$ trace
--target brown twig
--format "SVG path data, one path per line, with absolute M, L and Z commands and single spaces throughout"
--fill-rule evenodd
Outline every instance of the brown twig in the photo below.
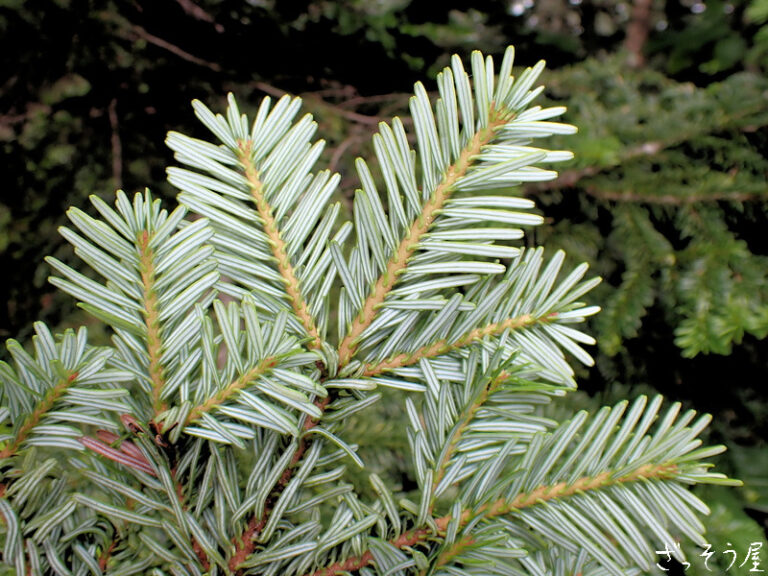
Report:
M 191 0 L 176 0 L 183 10 L 189 15 L 198 20 L 207 22 L 213 24 L 215 29 L 219 33 L 224 33 L 224 27 L 220 24 L 216 23 L 215 18 Z
M 731 202 L 747 202 L 759 199 L 768 200 L 768 193 L 749 193 L 729 192 L 706 194 L 692 194 L 681 196 L 669 194 L 657 196 L 639 193 L 630 190 L 624 191 L 605 191 L 593 186 L 589 186 L 582 188 L 586 193 L 600 200 L 612 201 L 626 203 L 637 203 L 653 205 L 682 206 L 704 202 L 716 202 L 720 201 Z
M 280 98 L 288 92 L 265 82 L 261 81 L 253 82 L 253 86 L 259 90 L 267 94 L 276 98 Z
M 394 93 L 390 94 L 385 94 L 366 96 L 359 95 L 351 98 L 349 98 L 338 104 L 339 107 L 348 108 L 363 106 L 372 104 L 376 104 L 388 102 L 398 102 L 402 101 L 407 102 L 411 95 L 410 93 Z
M 285 245 L 281 237 L 270 206 L 265 197 L 259 173 L 256 167 L 250 159 L 251 143 L 243 140 L 240 144 L 240 161 L 251 188 L 251 193 L 270 243 L 281 274 L 285 281 L 288 294 L 294 311 L 311 337 L 309 347 L 318 348 L 322 343 L 312 317 L 300 291 L 298 281 L 286 252 Z M 261 515 L 251 517 L 242 533 L 231 540 L 235 550 L 228 563 L 230 570 L 239 575 L 243 572 L 238 568 L 255 549 L 254 540 L 266 525 L 273 506 L 290 481 L 309 445 L 306 433 L 318 425 L 321 418 L 308 418 L 304 420 L 303 433 L 297 449 L 265 503 Z M 332 401 L 333 395 L 315 401 L 315 406 L 323 413 Z M 260 86 L 265 91 L 271 91 L 273 95 L 278 95 L 272 86 Z
M 376 126 L 383 121 L 383 118 L 376 116 L 371 116 L 362 114 L 344 109 L 320 99 L 314 98 L 311 94 L 306 96 L 306 100 L 310 101 L 314 100 L 319 106 L 331 109 L 333 112 L 346 119 L 361 124 L 371 126 Z
M 317 426 L 320 420 L 319 418 L 307 418 L 304 423 L 302 436 L 298 447 L 277 483 L 274 489 L 266 500 L 261 517 L 254 515 L 249 521 L 243 533 L 232 540 L 235 550 L 229 562 L 229 569 L 239 576 L 243 573 L 237 567 L 245 561 L 255 548 L 254 541 L 266 524 L 273 507 L 273 503 L 277 501 L 291 479 L 301 459 L 309 446 L 306 433 Z M 331 401 L 331 396 L 315 401 L 314 403 L 323 413 Z
M 312 103 L 319 107 L 328 109 L 342 117 L 353 122 L 365 125 L 377 125 L 383 120 L 378 116 L 370 116 L 344 109 L 339 105 L 333 104 L 310 92 L 301 94 L 305 101 Z M 288 93 L 282 89 L 262 81 L 253 83 L 256 88 L 269 95 L 278 98 Z
M 187 61 L 210 69 L 215 72 L 221 72 L 221 66 L 215 62 L 211 62 L 195 56 L 185 51 L 179 47 L 161 38 L 150 33 L 139 25 L 131 24 L 131 28 L 135 34 L 149 43 L 166 50 Z
M 328 164 L 328 168 L 331 172 L 335 172 L 338 165 L 343 155 L 349 147 L 355 144 L 359 144 L 362 139 L 358 136 L 350 136 L 342 141 L 334 150 Z
M 210 569 L 210 562 L 205 551 L 194 536 L 192 536 L 191 539 L 192 548 L 196 555 L 201 565 L 206 572 Z M 180 502 L 185 510 L 187 508 Z
M 117 544 L 118 539 L 115 537 L 110 544 L 102 553 L 99 557 L 98 561 L 98 565 L 102 572 L 106 571 L 108 562 L 111 555 L 113 551 Z
M 31 113 L 27 112 L 22 114 L 0 114 L 0 125 L 9 125 L 21 123 L 27 121 Z
M 165 50 L 188 62 L 211 69 L 215 72 L 220 72 L 222 68 L 219 64 L 195 56 L 166 40 L 150 33 L 142 27 L 129 21 L 116 13 L 104 11 L 99 14 L 103 20 L 110 21 L 119 27 L 118 31 L 123 37 L 128 39 L 141 38 L 147 42 Z
M 354 98 L 358 96 L 357 90 L 353 85 L 336 83 L 331 80 L 330 86 L 313 91 L 313 94 L 322 98 L 331 98 L 345 101 L 348 99 Z M 327 80 L 323 79 L 323 82 L 328 82 Z
M 638 68 L 644 66 L 645 60 L 643 51 L 648 37 L 651 24 L 650 22 L 651 8 L 654 0 L 634 0 L 629 24 L 628 24 L 624 43 L 624 47 L 629 54 L 629 67 Z
M 151 465 L 140 451 L 129 441 L 122 442 L 119 449 L 114 448 L 108 444 L 87 436 L 84 436 L 77 439 L 85 447 L 108 459 L 135 470 L 141 471 L 151 476 L 157 476 Z

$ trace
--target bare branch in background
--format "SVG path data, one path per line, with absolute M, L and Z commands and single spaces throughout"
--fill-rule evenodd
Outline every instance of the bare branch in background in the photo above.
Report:
M 526 187 L 526 191 L 530 193 L 537 193 L 544 192 L 555 189 L 561 189 L 573 187 L 583 179 L 591 177 L 615 167 L 615 165 L 601 166 L 595 165 L 585 167 L 580 169 L 568 170 L 560 173 L 558 177 L 555 181 L 550 181 L 532 185 Z M 621 156 L 621 164 L 639 157 L 656 155 L 664 149 L 679 143 L 678 140 L 666 143 L 658 141 L 651 141 L 626 149 Z
M 104 11 L 99 14 L 103 20 L 111 22 L 117 26 L 116 33 L 121 37 L 132 40 L 136 38 L 140 38 L 151 44 L 168 51 L 180 58 L 194 64 L 208 68 L 215 72 L 220 72 L 222 69 L 218 63 L 208 61 L 193 55 L 168 41 L 152 34 L 142 27 L 133 23 L 119 15 Z
M 208 22 L 214 25 L 215 30 L 219 33 L 224 33 L 224 27 L 220 24 L 216 23 L 215 18 L 191 0 L 176 0 L 183 10 L 187 14 L 198 20 Z
M 764 196 L 758 193 L 729 193 L 693 194 L 686 196 L 675 195 L 671 194 L 656 196 L 643 192 L 636 192 L 631 190 L 621 191 L 604 191 L 592 186 L 587 186 L 583 190 L 591 196 L 604 201 L 613 201 L 621 203 L 630 203 L 654 205 L 683 206 L 697 203 L 712 202 L 748 202 L 756 200 Z
M 629 53 L 629 66 L 636 68 L 640 68 L 645 64 L 645 60 L 643 50 L 649 34 L 651 10 L 653 0 L 634 0 L 630 21 L 627 27 L 626 35 L 624 43 L 624 47 Z
M 221 65 L 199 58 L 187 52 L 175 45 L 163 39 L 153 35 L 140 26 L 131 23 L 131 30 L 139 37 L 154 45 L 164 49 L 189 62 L 206 67 L 216 72 L 221 72 Z
M 336 171 L 341 158 L 347 149 L 354 145 L 359 145 L 361 141 L 360 136 L 356 135 L 347 138 L 340 143 L 334 150 L 331 159 L 330 158 L 328 169 L 333 172 Z
M 302 96 L 306 102 L 315 103 L 322 107 L 332 109 L 333 112 L 346 119 L 360 124 L 371 125 L 376 125 L 384 119 L 378 116 L 371 116 L 358 113 L 342 108 L 341 105 L 332 104 L 313 93 L 303 93 Z M 278 98 L 286 94 L 286 91 L 279 88 L 263 82 L 257 82 L 253 85 L 258 89 L 267 94 Z

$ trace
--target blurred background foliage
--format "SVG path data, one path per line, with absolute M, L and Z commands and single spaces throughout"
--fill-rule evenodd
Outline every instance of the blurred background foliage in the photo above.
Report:
M 265 94 L 298 93 L 319 122 L 321 136 L 328 141 L 324 161 L 344 176 L 342 199 L 348 202 L 356 184 L 353 158 L 368 154 L 370 137 L 379 121 L 405 112 L 412 83 L 435 74 L 455 51 L 465 56 L 474 48 L 499 55 L 507 44 L 515 44 L 521 66 L 547 59 L 546 99 L 569 106 L 567 117 L 581 132 L 557 144 L 577 154 L 556 182 L 527 187 L 551 224 L 536 232 L 535 242 L 566 249 L 573 262 L 587 261 L 605 281 L 591 299 L 605 307 L 591 327 L 598 340 L 596 367 L 581 373 L 583 393 L 569 402 L 582 408 L 654 391 L 714 416 L 710 439 L 730 446 L 719 466 L 746 481 L 744 490 L 702 493 L 713 506 L 711 542 L 716 553 L 708 567 L 726 569 L 729 545 L 743 556 L 750 542 L 764 540 L 768 514 L 768 241 L 768 79 L 768 0 L 476 0 L 472 2 L 412 0 L 279 1 L 275 0 L 0 0 L 0 143 L 3 177 L 0 205 L 0 338 L 26 339 L 36 318 L 61 327 L 89 321 L 49 285 L 43 255 L 69 256 L 56 231 L 70 205 L 85 207 L 89 193 L 110 200 L 116 187 L 134 191 L 147 187 L 170 200 L 173 196 L 163 171 L 173 160 L 163 143 L 167 130 L 200 131 L 187 102 L 198 97 L 216 108 L 229 90 L 253 108 Z M 384 401 L 379 431 L 391 437 L 392 457 L 377 466 L 398 470 L 398 414 Z M 699 557 L 687 573 L 707 573 Z

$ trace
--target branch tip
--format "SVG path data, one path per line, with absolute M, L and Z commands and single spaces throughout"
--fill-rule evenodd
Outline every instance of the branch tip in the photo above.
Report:
M 322 341 L 308 306 L 302 295 L 299 282 L 289 258 L 286 245 L 282 238 L 270 205 L 266 198 L 259 170 L 251 159 L 252 147 L 252 141 L 243 139 L 238 141 L 240 156 L 240 163 L 251 190 L 251 195 L 263 224 L 264 229 L 276 261 L 278 270 L 284 280 L 288 298 L 294 311 L 310 338 L 308 347 L 312 349 L 319 349 L 322 345 Z

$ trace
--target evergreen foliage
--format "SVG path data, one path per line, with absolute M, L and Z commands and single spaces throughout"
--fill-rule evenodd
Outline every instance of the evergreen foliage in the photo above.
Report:
M 111 347 L 89 346 L 84 329 L 57 336 L 38 323 L 31 352 L 10 340 L 13 363 L 0 365 L 2 388 L 2 558 L 6 574 L 380 574 L 629 574 L 652 569 L 656 549 L 684 537 L 703 544 L 705 505 L 686 489 L 691 483 L 734 484 L 705 462 L 724 448 L 703 446 L 698 437 L 710 419 L 645 397 L 556 421 L 543 417 L 540 407 L 576 388 L 569 358 L 593 362 L 582 346 L 595 342 L 575 327 L 598 310 L 581 300 L 599 281 L 586 278 L 586 265 L 564 270 L 565 254 L 521 243 L 525 231 L 543 222 L 532 201 L 518 194 L 520 183 L 553 180 L 552 164 L 571 159 L 570 152 L 538 148 L 538 139 L 575 130 L 555 121 L 566 109 L 533 105 L 544 88 L 535 87 L 543 62 L 512 78 L 513 50 L 509 48 L 497 73 L 491 59 L 473 52 L 469 76 L 458 56 L 437 78 L 439 98 L 434 106 L 420 83 L 410 103 L 416 146 L 397 117 L 374 136 L 375 160 L 356 162 L 360 181 L 351 222 L 339 222 L 340 206 L 332 200 L 339 177 L 313 168 L 322 150 L 311 116 L 299 117 L 298 98 L 265 99 L 250 122 L 230 96 L 227 112 L 218 116 L 196 101 L 195 113 L 215 137 L 214 143 L 171 132 L 167 140 L 181 166 L 169 169 L 169 181 L 180 189 L 179 207 L 168 213 L 148 191 L 130 198 L 118 191 L 114 208 L 93 196 L 97 218 L 73 207 L 62 233 L 94 275 L 86 275 L 52 257 L 53 282 L 114 332 Z M 344 423 L 364 417 L 383 390 L 396 395 L 408 420 L 408 483 L 396 484 L 385 474 L 369 473 L 371 492 L 351 483 L 346 468 L 364 466 Z
M 768 125 L 765 95 L 768 85 L 764 77 L 744 72 L 703 88 L 672 81 L 653 70 L 625 71 L 617 58 L 590 62 L 554 73 L 549 83 L 556 101 L 567 98 L 573 121 L 588 126 L 572 144 L 577 158 L 562 176 L 559 191 L 546 185 L 528 188 L 546 207 L 574 194 L 582 200 L 581 213 L 593 215 L 594 222 L 560 222 L 544 233 L 547 240 L 570 248 L 570 252 L 596 266 L 612 285 L 603 295 L 604 309 L 595 324 L 601 351 L 611 357 L 621 352 L 623 343 L 637 335 L 644 315 L 654 305 L 673 321 L 676 343 L 687 358 L 702 353 L 728 354 L 746 333 L 761 339 L 768 334 L 768 262 L 758 242 L 760 222 L 765 215 L 767 159 L 761 151 L 759 128 Z

